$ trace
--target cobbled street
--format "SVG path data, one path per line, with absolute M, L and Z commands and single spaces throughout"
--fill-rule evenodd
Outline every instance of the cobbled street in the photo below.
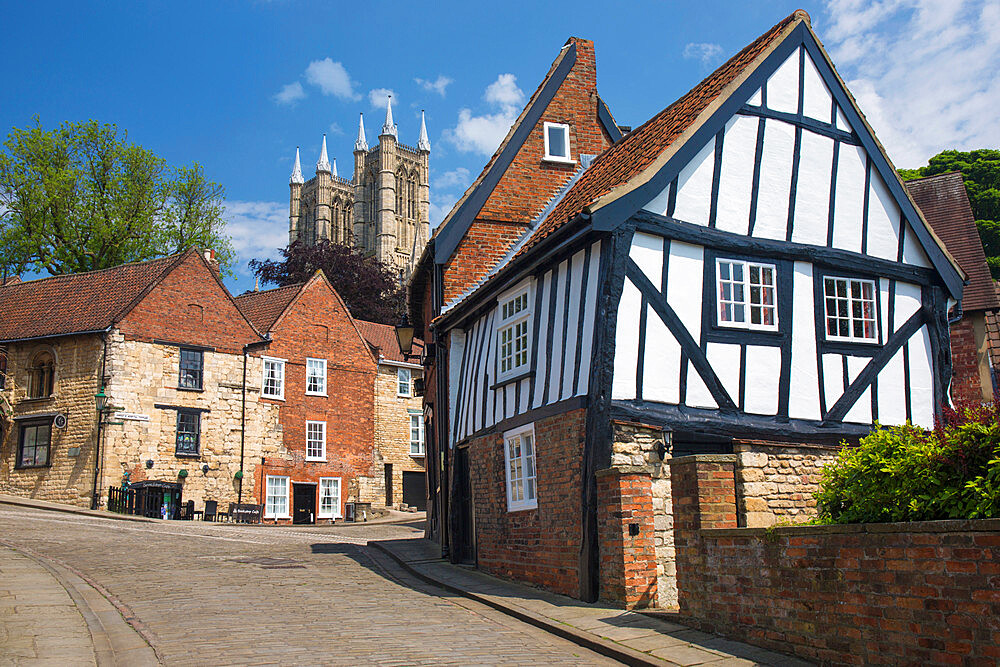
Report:
M 100 585 L 132 612 L 151 637 L 160 658 L 168 665 L 269 664 L 434 665 L 510 664 L 515 665 L 618 664 L 491 609 L 415 580 L 380 552 L 365 546 L 368 540 L 402 538 L 421 534 L 420 524 L 280 528 L 188 522 L 138 523 L 5 506 L 0 507 L 0 542 L 56 561 Z

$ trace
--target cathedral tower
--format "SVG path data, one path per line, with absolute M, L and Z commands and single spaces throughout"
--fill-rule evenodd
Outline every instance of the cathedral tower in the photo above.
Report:
M 394 123 L 390 98 L 387 103 L 384 123 L 376 146 L 369 148 L 362 114 L 354 149 L 354 169 L 350 179 L 338 177 L 335 160 L 330 161 L 324 136 L 314 178 L 304 182 L 298 148 L 290 181 L 289 244 L 298 239 L 310 245 L 322 239 L 351 244 L 395 268 L 402 280 L 407 279 L 429 238 L 429 157 L 431 149 L 423 113 L 416 148 L 398 142 L 398 127 Z

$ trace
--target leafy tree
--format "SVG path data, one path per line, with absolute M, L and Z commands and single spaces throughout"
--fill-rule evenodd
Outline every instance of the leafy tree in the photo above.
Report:
M 320 268 L 329 281 L 344 300 L 354 318 L 387 324 L 395 324 L 401 320 L 405 311 L 405 291 L 391 267 L 372 256 L 365 256 L 352 247 L 327 240 L 321 240 L 314 245 L 307 245 L 298 240 L 279 252 L 283 259 L 279 261 L 271 260 L 251 260 L 248 267 L 262 282 L 283 286 L 305 282 Z
M 1000 150 L 990 149 L 978 149 L 972 151 L 964 152 L 953 150 L 946 150 L 931 158 L 926 166 L 915 169 L 901 169 L 900 173 L 904 181 L 954 171 L 962 172 L 974 217 L 994 279 L 1000 279 Z
M 127 141 L 127 133 L 112 125 L 89 121 L 81 123 L 66 122 L 54 130 L 43 129 L 36 117 L 34 127 L 12 129 L 0 154 L 0 274 L 33 269 L 55 275 L 95 270 L 173 253 L 194 245 L 214 249 L 223 268 L 231 265 L 235 255 L 230 241 L 223 233 L 223 187 L 206 179 L 200 166 L 174 168 L 150 151 Z

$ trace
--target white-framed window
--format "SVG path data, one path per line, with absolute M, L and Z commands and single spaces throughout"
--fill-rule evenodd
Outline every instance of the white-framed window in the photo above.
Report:
M 424 417 L 422 413 L 409 413 L 410 427 L 410 456 L 424 456 L 425 452 L 425 440 Z
M 776 301 L 776 269 L 775 265 L 720 258 L 717 262 L 718 306 L 718 326 L 777 331 L 778 323 Z
M 531 344 L 531 322 L 532 314 L 530 306 L 530 284 L 504 296 L 499 299 L 500 318 L 498 322 L 497 337 L 498 335 L 497 374 L 498 380 L 503 380 L 528 370 Z
M 289 501 L 288 497 L 289 487 L 289 478 L 284 476 L 276 476 L 268 475 L 266 478 L 265 501 L 265 517 L 270 518 L 289 518 Z
M 319 478 L 319 499 L 318 518 L 341 518 L 341 478 L 337 477 L 333 478 Z
M 397 395 L 408 397 L 412 395 L 412 371 L 408 368 L 397 368 Z
M 506 469 L 506 482 L 508 511 L 531 509 L 537 507 L 537 495 L 535 462 L 536 461 L 533 423 L 504 433 L 504 445 Z
M 306 367 L 306 395 L 327 396 L 327 360 L 323 359 L 307 358 Z
M 545 122 L 543 125 L 545 149 L 545 160 L 561 162 L 575 162 L 571 157 L 570 144 L 570 125 L 557 123 Z
M 326 422 L 322 421 L 312 421 L 306 420 L 306 461 L 326 461 L 325 451 L 326 441 Z
M 285 360 L 268 357 L 263 357 L 262 397 L 284 400 Z
M 878 341 L 878 331 L 876 319 L 875 285 L 873 280 L 836 277 L 824 277 L 824 292 L 826 327 L 826 337 L 830 340 L 835 340 L 872 343 Z

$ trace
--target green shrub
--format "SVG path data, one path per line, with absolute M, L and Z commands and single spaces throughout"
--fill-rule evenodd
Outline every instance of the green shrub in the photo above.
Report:
M 1000 517 L 1000 407 L 993 405 L 946 410 L 935 431 L 927 432 L 910 425 L 895 427 L 878 427 L 862 440 L 857 448 L 845 447 L 836 460 L 824 469 L 816 497 L 820 523 L 853 523 L 985 518 Z

